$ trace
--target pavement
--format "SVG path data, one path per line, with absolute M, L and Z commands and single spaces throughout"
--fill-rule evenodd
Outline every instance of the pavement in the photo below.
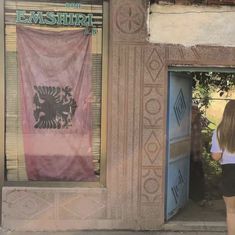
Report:
M 61 232 L 26 232 L 8 231 L 0 231 L 0 235 L 226 235 L 226 232 L 206 231 L 81 231 Z
M 226 225 L 225 221 L 217 221 L 213 222 L 209 221 L 170 221 L 162 226 L 159 230 L 155 231 L 144 231 L 122 230 L 103 230 L 69 231 L 43 231 L 39 232 L 31 231 L 15 231 L 5 230 L 0 227 L 0 235 L 226 235 Z
M 2 228 L 0 228 L 0 235 L 227 235 L 226 228 L 226 221 L 213 221 L 215 222 L 209 221 L 171 221 L 159 227 L 159 230 L 153 231 L 144 231 L 122 230 L 91 230 L 69 231 L 19 231 L 5 230 Z

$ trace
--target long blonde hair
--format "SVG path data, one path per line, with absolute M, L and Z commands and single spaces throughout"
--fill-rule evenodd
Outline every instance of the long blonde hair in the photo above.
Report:
M 223 115 L 222 120 L 218 126 L 217 131 L 217 136 L 219 144 L 221 149 L 225 150 L 225 148 L 228 152 L 233 153 L 235 152 L 235 100 L 231 100 L 226 104 Z

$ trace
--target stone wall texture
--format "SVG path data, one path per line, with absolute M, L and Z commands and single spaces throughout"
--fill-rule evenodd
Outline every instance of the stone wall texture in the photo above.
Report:
M 164 3 L 165 4 L 171 4 L 188 5 L 196 4 L 201 5 L 235 5 L 235 0 L 150 0 L 151 4 L 155 3 L 160 4 Z
M 214 67 L 222 66 L 229 67 L 235 66 L 235 48 L 223 47 L 201 46 L 189 47 L 160 44 L 152 44 L 147 41 L 147 10 L 148 6 L 145 0 L 110 0 L 109 61 L 108 92 L 107 107 L 108 111 L 107 136 L 107 185 L 103 188 L 70 188 L 66 188 L 3 187 L 3 225 L 5 229 L 24 230 L 64 230 L 87 229 L 132 229 L 139 230 L 158 229 L 164 222 L 164 207 L 166 140 L 167 90 L 168 82 L 168 66 L 173 65 L 205 66 Z

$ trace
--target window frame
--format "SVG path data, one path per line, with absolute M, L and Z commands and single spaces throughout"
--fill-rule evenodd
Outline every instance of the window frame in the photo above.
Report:
M 65 181 L 7 181 L 6 177 L 5 154 L 5 146 L 6 142 L 5 135 L 6 131 L 5 126 L 6 119 L 5 110 L 5 99 L 6 101 L 5 93 L 5 79 L 6 79 L 5 72 L 5 22 L 4 18 L 5 14 L 5 0 L 0 2 L 0 48 L 1 46 L 0 55 L 0 77 L 4 79 L 0 80 L 0 121 L 0 168 L 1 172 L 0 177 L 0 184 L 1 190 L 4 186 L 29 187 L 60 187 L 67 188 L 80 187 L 93 188 L 102 187 L 106 187 L 106 156 L 107 152 L 106 148 L 107 144 L 106 138 L 107 134 L 107 88 L 108 66 L 108 26 L 108 17 L 109 5 L 107 1 L 103 1 L 103 18 L 102 41 L 102 83 L 101 116 L 101 143 L 100 166 L 100 173 L 99 180 L 94 182 L 76 181 L 71 182 Z

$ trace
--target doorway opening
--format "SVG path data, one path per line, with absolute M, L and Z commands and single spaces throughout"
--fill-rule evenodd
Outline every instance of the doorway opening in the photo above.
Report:
M 226 220 L 226 212 L 220 189 L 221 175 L 221 168 L 219 163 L 212 160 L 210 155 L 211 139 L 213 132 L 221 120 L 224 108 L 227 102 L 235 99 L 235 69 L 193 68 L 183 68 L 173 67 L 169 69 L 168 93 L 167 146 L 166 176 L 165 221 L 196 221 L 194 222 L 206 221 L 217 222 Z

